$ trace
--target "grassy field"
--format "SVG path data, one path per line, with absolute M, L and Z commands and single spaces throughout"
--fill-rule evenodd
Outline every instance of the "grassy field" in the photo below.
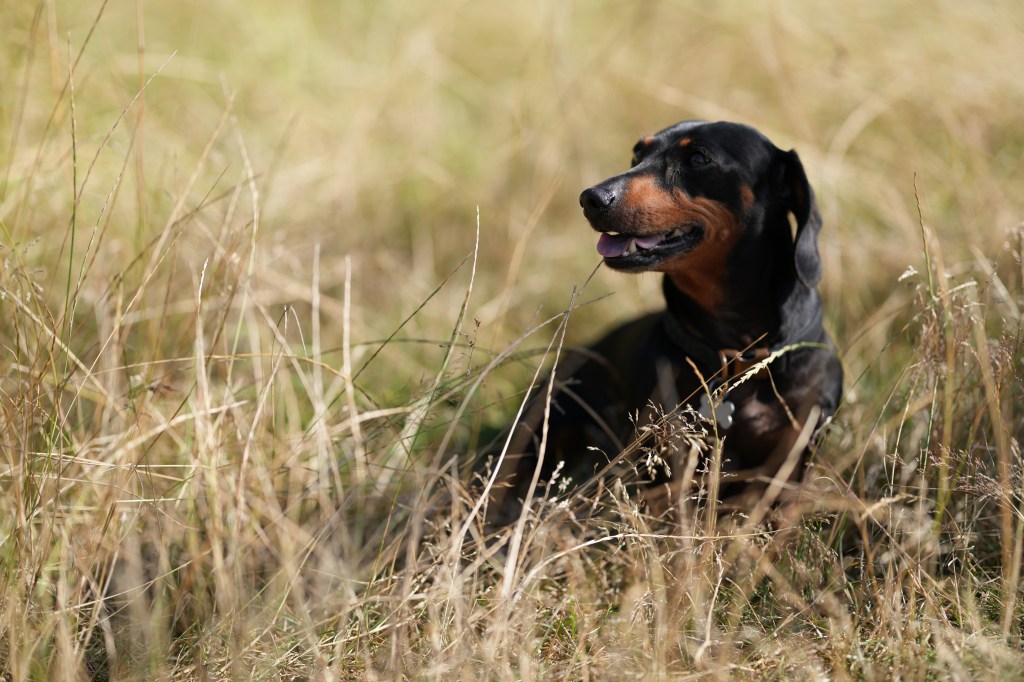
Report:
M 617 679 L 626 678 L 869 679 L 1018 679 L 1024 666 L 1024 471 L 1024 348 L 1024 125 L 1024 7 L 999 2 L 719 3 L 525 0 L 519 3 L 415 2 L 12 2 L 0 14 L 0 672 L 4 679 Z M 488 437 L 513 418 L 573 295 L 580 294 L 565 331 L 569 343 L 586 343 L 610 324 L 660 305 L 659 278 L 597 271 L 596 242 L 576 204 L 579 190 L 626 167 L 635 138 L 687 117 L 748 122 L 801 155 L 822 205 L 825 321 L 839 345 L 848 378 L 845 401 L 807 479 L 805 512 L 794 530 L 756 521 L 728 523 L 690 511 L 675 525 L 651 519 L 613 484 L 593 502 L 606 512 L 584 524 L 553 503 L 517 532 L 518 553 L 484 549 L 477 498 L 464 473 L 474 456 L 497 456 Z

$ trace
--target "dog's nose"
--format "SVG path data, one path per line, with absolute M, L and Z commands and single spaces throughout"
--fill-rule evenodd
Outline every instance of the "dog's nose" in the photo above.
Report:
M 579 198 L 580 205 L 584 210 L 584 215 L 588 215 L 605 211 L 613 204 L 616 199 L 616 195 L 613 190 L 599 186 L 594 186 L 582 192 Z

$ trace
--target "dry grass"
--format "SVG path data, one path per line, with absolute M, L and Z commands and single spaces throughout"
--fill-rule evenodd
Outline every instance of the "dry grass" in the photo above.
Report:
M 869 2 L 854 5 L 523 2 L 504 8 L 480 3 L 112 3 L 14 2 L 0 14 L 0 320 L 0 665 L 5 679 L 553 678 L 690 677 L 885 679 L 1017 677 L 1022 666 L 1024 483 L 1021 466 L 1024 273 L 1021 193 L 1024 12 L 1008 4 Z M 685 506 L 681 524 L 657 523 L 617 484 L 592 493 L 593 516 L 552 503 L 524 522 L 508 544 L 481 543 L 479 489 L 464 475 L 475 453 L 496 458 L 493 430 L 511 419 L 574 294 L 566 341 L 591 339 L 607 324 L 659 304 L 657 278 L 590 274 L 598 260 L 575 202 L 579 189 L 624 167 L 634 137 L 691 116 L 747 121 L 802 155 L 823 204 L 826 313 L 847 367 L 848 395 L 813 470 L 798 527 L 713 518 Z

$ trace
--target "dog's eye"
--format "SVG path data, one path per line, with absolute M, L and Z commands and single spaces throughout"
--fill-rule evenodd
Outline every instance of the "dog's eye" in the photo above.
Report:
M 684 162 L 686 166 L 693 168 L 698 168 L 706 166 L 710 164 L 711 160 L 708 155 L 700 151 L 695 151 L 686 156 Z

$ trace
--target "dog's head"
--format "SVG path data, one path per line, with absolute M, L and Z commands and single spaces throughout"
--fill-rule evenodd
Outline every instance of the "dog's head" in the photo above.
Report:
M 796 152 L 780 150 L 754 128 L 726 122 L 685 121 L 640 140 L 634 147 L 631 169 L 585 190 L 579 197 L 585 215 L 594 229 L 601 233 L 597 248 L 609 268 L 632 272 L 653 270 L 707 281 L 727 276 L 739 257 L 783 259 L 779 266 L 791 268 L 804 284 L 814 288 L 822 273 L 816 242 L 821 222 L 812 191 Z M 787 216 L 794 215 L 797 227 L 794 235 Z

